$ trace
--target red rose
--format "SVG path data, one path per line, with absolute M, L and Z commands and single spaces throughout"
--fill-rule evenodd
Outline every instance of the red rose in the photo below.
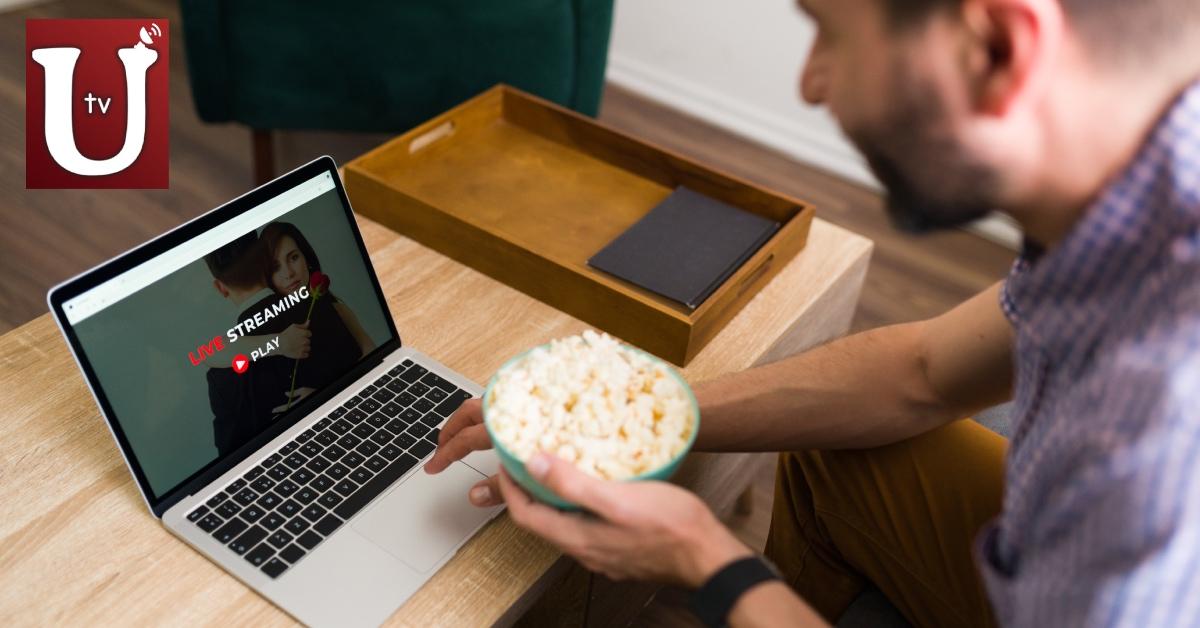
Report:
M 329 276 L 319 271 L 315 271 L 310 275 L 309 288 L 317 295 L 323 294 L 328 291 L 331 281 Z

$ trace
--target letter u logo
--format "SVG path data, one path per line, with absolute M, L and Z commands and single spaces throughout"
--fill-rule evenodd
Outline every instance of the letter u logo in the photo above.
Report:
M 81 52 L 79 48 L 63 47 L 41 48 L 32 51 L 32 59 L 43 67 L 45 72 L 45 98 L 44 133 L 50 156 L 64 169 L 80 176 L 104 176 L 119 172 L 132 165 L 142 151 L 146 130 L 146 77 L 148 68 L 158 60 L 158 53 L 139 42 L 134 47 L 119 49 L 118 56 L 124 67 L 128 101 L 125 142 L 116 155 L 104 160 L 91 160 L 80 153 L 75 142 L 72 116 L 73 100 L 72 85 L 75 66 Z

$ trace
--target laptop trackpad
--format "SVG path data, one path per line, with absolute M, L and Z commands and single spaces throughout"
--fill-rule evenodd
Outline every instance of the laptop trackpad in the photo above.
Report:
M 471 505 L 467 498 L 469 488 L 486 476 L 461 463 L 455 463 L 436 476 L 419 470 L 371 506 L 351 524 L 355 530 L 417 571 L 426 573 L 461 544 L 500 507 L 482 509 Z

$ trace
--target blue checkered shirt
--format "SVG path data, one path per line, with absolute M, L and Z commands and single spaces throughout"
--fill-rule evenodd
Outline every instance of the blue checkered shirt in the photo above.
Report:
M 1030 243 L 1015 264 L 1002 292 L 1001 306 L 1015 329 L 1016 380 L 1013 431 L 1006 467 L 1006 489 L 1002 512 L 980 535 L 977 552 L 986 587 L 1002 626 L 1200 626 L 1200 82 L 1182 94 L 1156 126 L 1128 167 L 1097 197 L 1062 243 L 1043 253 Z

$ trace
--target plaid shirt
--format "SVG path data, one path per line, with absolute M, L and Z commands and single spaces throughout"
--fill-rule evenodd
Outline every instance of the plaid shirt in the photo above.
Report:
M 1200 625 L 1200 83 L 1195 83 L 1170 107 L 1126 170 L 1103 191 L 1060 245 L 1043 253 L 1030 243 L 1016 262 L 1001 294 L 1002 308 L 1016 331 L 1016 376 L 1013 433 L 1007 460 L 1006 489 L 1002 512 L 979 536 L 978 562 L 1001 625 L 1038 626 L 1130 625 L 1135 626 Z

